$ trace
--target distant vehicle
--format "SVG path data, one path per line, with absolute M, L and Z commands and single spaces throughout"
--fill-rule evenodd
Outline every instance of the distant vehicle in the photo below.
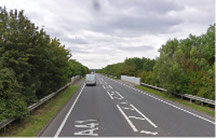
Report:
M 85 81 L 87 86 L 90 85 L 94 85 L 95 87 L 96 83 L 96 78 L 95 74 L 87 74 L 86 77 L 86 81 Z

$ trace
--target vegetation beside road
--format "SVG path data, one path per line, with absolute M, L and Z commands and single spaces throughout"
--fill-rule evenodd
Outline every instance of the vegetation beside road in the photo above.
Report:
M 143 90 L 147 92 L 149 92 L 162 97 L 169 100 L 179 103 L 194 109 L 198 111 L 200 111 L 208 114 L 209 115 L 213 116 L 214 118 L 215 114 L 215 110 L 212 108 L 206 106 L 202 106 L 194 103 L 190 103 L 189 101 L 184 100 L 168 95 L 163 92 L 158 91 L 144 86 L 135 86 L 138 88 Z
M 173 93 L 185 94 L 185 93 L 214 100 L 215 98 L 215 25 L 213 25 L 208 28 L 206 33 L 199 36 L 195 36 L 190 34 L 187 38 L 179 40 L 175 39 L 169 40 L 159 49 L 160 55 L 157 59 L 141 58 L 127 58 L 124 62 L 115 64 L 109 65 L 102 69 L 97 71 L 97 72 L 115 76 L 120 77 L 120 75 L 126 75 L 140 77 L 142 82 L 167 89 L 168 93 L 166 94 L 170 95 Z
M 40 29 L 25 16 L 23 11 L 12 10 L 9 12 L 4 8 L 0 8 L 0 76 L 0 121 L 9 118 L 23 118 L 28 112 L 28 106 L 36 102 L 40 99 L 63 86 L 68 82 L 69 82 L 72 76 L 79 75 L 84 76 L 90 70 L 77 61 L 71 59 L 71 55 L 69 50 L 64 47 L 57 38 L 52 38 L 43 30 L 45 29 Z
M 26 116 L 26 118 L 22 120 L 14 122 L 15 123 L 11 126 L 10 126 L 7 128 L 5 133 L 1 132 L 0 136 L 9 136 L 28 137 L 32 137 L 32 136 L 36 137 L 41 130 L 42 129 L 43 129 L 50 120 L 63 106 L 70 98 L 79 87 L 76 85 L 72 85 L 70 86 L 60 93 L 55 97 L 49 101 L 44 105 L 40 108 L 36 109 L 31 115 Z

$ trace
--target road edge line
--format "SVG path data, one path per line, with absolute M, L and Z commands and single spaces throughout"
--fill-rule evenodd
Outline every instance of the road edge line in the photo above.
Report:
M 153 98 L 154 99 L 160 102 L 168 105 L 181 111 L 191 115 L 195 117 L 210 123 L 214 125 L 216 124 L 216 122 L 215 121 L 211 121 L 211 120 L 206 118 L 202 116 L 187 110 L 180 107 L 176 105 L 161 99 L 154 96 L 148 92 L 143 90 L 140 90 L 144 92 L 143 95 L 146 95 Z M 108 78 L 109 79 L 116 82 L 121 84 L 121 82 Z M 136 87 L 135 89 L 137 89 Z M 132 90 L 134 90 L 133 88 Z M 150 94 L 147 94 L 148 93 Z
M 81 90 L 80 91 L 80 92 L 76 98 L 70 109 L 66 115 L 64 119 L 58 129 L 54 136 L 55 138 L 58 137 L 64 126 L 67 120 L 73 109 L 81 94 L 85 86 L 85 82 Z

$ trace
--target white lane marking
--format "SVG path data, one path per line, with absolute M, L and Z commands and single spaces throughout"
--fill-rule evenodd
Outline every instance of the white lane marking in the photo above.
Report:
M 82 124 L 78 123 L 80 124 L 75 125 L 75 127 L 80 128 L 94 128 L 94 127 L 99 125 L 99 123 L 92 123 L 86 124 Z
M 128 107 L 122 107 L 123 109 L 128 110 L 132 110 L 133 111 L 135 109 Z
M 215 126 L 216 122 L 210 120 L 206 118 L 191 112 L 181 108 L 175 105 L 160 99 L 146 93 L 147 92 L 142 91 L 142 93 L 155 99 L 163 103 L 175 108 L 187 113 L 198 118 L 213 124 L 214 124 Z M 121 82 L 115 81 L 119 83 Z
M 216 124 L 216 123 L 210 120 L 196 114 L 181 108 L 170 103 L 162 100 L 151 95 L 147 95 L 161 102 L 171 106 L 185 112 L 194 116 L 198 118 L 213 124 Z
M 119 92 L 115 91 L 111 91 L 107 90 L 107 94 L 108 93 L 110 97 L 113 97 L 111 98 L 112 100 L 115 99 L 122 100 L 124 98 Z
M 99 129 L 98 127 L 96 128 L 92 128 L 85 130 L 73 133 L 75 134 L 73 135 L 77 135 L 88 136 L 98 136 L 98 133 L 95 133 L 93 132 Z
M 101 86 L 105 89 L 106 89 L 104 85 Z
M 111 85 L 107 86 L 111 89 L 113 89 L 113 87 Z
M 157 128 L 157 126 L 148 118 L 141 112 L 134 106 L 131 104 L 129 105 L 132 107 L 144 118 L 154 127 Z
M 102 84 L 101 80 L 99 79 L 98 79 L 100 84 Z
M 74 102 L 67 114 L 64 119 L 57 131 L 54 137 L 58 137 L 64 126 L 67 120 L 73 109 L 81 94 L 85 86 L 85 82 L 81 90 L 80 91 L 80 92 Z
M 129 104 L 126 102 L 119 102 L 119 104 Z
M 107 92 L 111 99 L 113 100 L 113 99 L 112 95 L 108 92 L 110 90 L 107 90 Z
M 141 120 L 145 120 L 145 118 L 133 116 L 128 116 L 128 118 L 133 119 Z
M 126 120 L 130 126 L 133 130 L 134 132 L 138 132 L 138 130 L 136 128 L 127 116 L 120 107 L 119 105 L 116 105 L 119 110 Z
M 118 94 L 117 95 L 121 98 L 115 97 L 114 98 L 121 100 L 124 98 L 119 92 L 115 91 L 113 92 Z
M 76 120 L 75 123 L 83 123 L 93 121 L 98 121 L 94 119 L 89 119 L 87 120 Z
M 140 133 L 150 134 L 153 135 L 157 135 L 159 133 L 157 132 L 153 132 L 142 130 L 141 129 Z

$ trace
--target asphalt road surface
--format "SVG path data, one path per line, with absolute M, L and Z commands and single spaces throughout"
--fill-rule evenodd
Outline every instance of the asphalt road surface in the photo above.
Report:
M 52 120 L 41 133 L 40 136 L 70 137 L 97 136 L 103 137 L 104 136 L 144 136 L 142 137 L 149 136 L 188 136 L 192 137 L 199 136 L 215 136 L 215 122 L 213 117 L 210 117 L 182 106 L 148 93 L 132 87 L 123 83 L 108 78 L 101 75 L 97 74 L 97 86 L 85 86 L 84 81 L 81 83 L 81 87 L 56 116 Z

